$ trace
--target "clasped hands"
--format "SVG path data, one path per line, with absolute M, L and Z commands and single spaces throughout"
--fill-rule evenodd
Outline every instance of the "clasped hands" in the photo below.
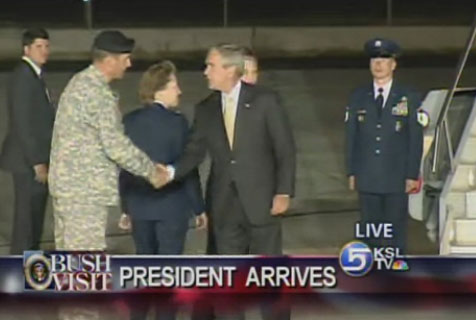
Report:
M 172 180 L 169 171 L 165 165 L 158 163 L 155 164 L 155 169 L 152 174 L 149 178 L 149 182 L 155 187 L 153 188 L 159 189 L 161 188 Z
M 155 165 L 155 170 L 152 175 L 149 179 L 150 183 L 157 189 L 161 188 L 172 180 L 171 174 L 166 166 L 157 162 Z M 290 203 L 290 199 L 289 195 L 283 194 L 277 194 L 273 197 L 273 201 L 271 211 L 271 215 L 276 216 L 282 215 L 289 209 Z

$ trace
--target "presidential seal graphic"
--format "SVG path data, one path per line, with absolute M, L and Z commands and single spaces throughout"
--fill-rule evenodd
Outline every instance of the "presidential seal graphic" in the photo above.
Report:
M 52 282 L 51 264 L 48 258 L 44 256 L 41 251 L 37 251 L 33 252 L 25 252 L 24 257 L 24 264 L 25 288 L 27 289 L 40 290 L 44 290 L 49 288 Z

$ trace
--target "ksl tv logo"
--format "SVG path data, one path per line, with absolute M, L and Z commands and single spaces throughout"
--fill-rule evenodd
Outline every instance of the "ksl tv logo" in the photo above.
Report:
M 347 275 L 354 277 L 361 277 L 370 272 L 373 268 L 375 266 L 377 270 L 404 271 L 408 271 L 410 269 L 400 253 L 399 248 L 393 247 L 381 247 L 371 248 L 366 243 L 359 241 L 351 241 L 342 247 L 339 257 L 339 262 L 342 269 Z

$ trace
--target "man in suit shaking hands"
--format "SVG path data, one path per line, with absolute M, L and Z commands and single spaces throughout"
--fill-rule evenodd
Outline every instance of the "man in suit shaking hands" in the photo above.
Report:
M 47 180 L 52 132 L 55 114 L 43 77 L 42 67 L 47 62 L 49 55 L 49 36 L 46 30 L 40 28 L 26 30 L 22 35 L 23 57 L 11 74 L 7 94 L 9 128 L 0 156 L 0 167 L 12 173 L 13 177 L 15 202 L 13 229 L 11 239 L 11 254 L 22 254 L 24 250 L 34 250 L 39 248 L 39 243 L 42 232 L 44 216 L 48 193 Z
M 206 209 L 211 215 L 218 254 L 253 254 L 276 255 L 282 254 L 281 222 L 280 217 L 288 209 L 290 200 L 294 193 L 295 171 L 296 162 L 294 141 L 287 115 L 276 93 L 266 88 L 252 85 L 240 81 L 244 66 L 244 56 L 241 47 L 229 43 L 212 47 L 208 52 L 204 74 L 208 81 L 209 88 L 215 90 L 196 107 L 192 132 L 182 157 L 173 165 L 167 167 L 170 178 L 181 179 L 201 163 L 208 151 L 211 158 L 211 169 L 207 184 L 206 201 Z M 278 315 L 271 312 L 263 312 L 264 319 L 288 319 L 289 315 L 284 312 Z

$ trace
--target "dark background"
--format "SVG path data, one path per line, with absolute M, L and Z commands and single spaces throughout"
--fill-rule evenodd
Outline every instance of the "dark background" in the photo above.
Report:
M 383 25 L 387 24 L 387 0 L 334 0 L 330 1 L 304 0 L 281 1 L 277 0 L 228 0 L 228 26 L 314 26 Z M 224 0 L 92 0 L 94 27 L 100 28 L 109 27 L 209 27 L 223 25 Z M 39 24 L 49 27 L 82 27 L 86 25 L 84 16 L 85 6 L 83 0 L 2 0 L 0 6 L 0 25 L 7 26 L 27 27 Z M 392 0 L 392 25 L 469 25 L 476 10 L 476 0 Z

